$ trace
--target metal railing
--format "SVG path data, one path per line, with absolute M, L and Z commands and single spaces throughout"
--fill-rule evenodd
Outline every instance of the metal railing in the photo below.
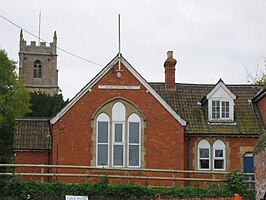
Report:
M 125 180 L 129 183 L 133 180 L 140 180 L 148 182 L 153 181 L 166 181 L 171 182 L 171 187 L 174 187 L 178 185 L 177 182 L 183 181 L 187 185 L 199 184 L 203 182 L 219 183 L 223 182 L 223 178 L 225 174 L 230 173 L 228 172 L 199 171 L 185 170 L 155 169 L 127 168 L 106 168 L 86 166 L 60 165 L 47 165 L 25 164 L 0 164 L 0 169 L 5 167 L 7 172 L 0 172 L 0 176 L 13 176 L 18 175 L 24 177 L 36 177 L 34 178 L 41 182 L 56 180 L 60 180 L 60 178 L 69 177 L 84 178 L 82 179 L 89 182 L 89 178 L 94 178 L 99 179 L 103 178 Z M 249 177 L 249 180 L 245 181 L 249 184 L 254 184 L 255 180 L 252 180 L 253 173 L 245 173 L 244 175 Z M 50 176 L 50 180 L 46 179 Z

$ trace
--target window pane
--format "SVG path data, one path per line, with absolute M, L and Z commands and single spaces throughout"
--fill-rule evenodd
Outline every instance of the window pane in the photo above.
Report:
M 209 169 L 209 160 L 200 160 L 200 169 Z
M 113 159 L 114 165 L 118 166 L 122 166 L 123 164 L 123 145 L 114 145 L 114 157 Z
M 98 122 L 98 143 L 108 143 L 108 122 Z
M 38 78 L 41 78 L 42 76 L 42 68 L 40 64 L 38 67 Z
M 212 118 L 215 119 L 220 119 L 220 101 L 212 101 Z
M 139 166 L 139 145 L 129 145 L 129 166 Z
M 201 149 L 199 150 L 200 152 L 200 158 L 209 158 L 209 149 Z
M 223 157 L 223 150 L 215 150 L 215 157 Z
M 97 164 L 100 165 L 108 165 L 108 145 L 106 144 L 99 144 L 98 147 L 98 153 Z
M 224 169 L 224 160 L 214 160 L 214 169 Z
M 229 101 L 223 101 L 222 104 L 222 118 L 229 118 Z
M 135 123 L 131 122 L 129 124 L 129 143 L 139 143 L 139 123 Z
M 121 124 L 115 124 L 115 142 L 122 142 L 122 137 L 123 125 Z

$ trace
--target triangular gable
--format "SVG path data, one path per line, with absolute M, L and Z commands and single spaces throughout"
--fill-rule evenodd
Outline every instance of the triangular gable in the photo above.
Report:
M 206 99 L 210 99 L 218 90 L 222 88 L 226 93 L 226 94 L 232 98 L 234 101 L 236 98 L 236 97 L 227 87 L 222 80 L 223 79 L 220 79 L 214 88 L 207 94 Z
M 89 91 L 90 91 L 93 86 L 119 61 L 119 59 L 126 69 L 127 68 L 133 75 L 147 90 L 149 92 L 154 96 L 169 113 L 183 126 L 186 126 L 186 121 L 181 118 L 162 98 L 147 82 L 132 66 L 128 63 L 124 57 L 117 55 L 109 64 L 105 67 L 78 93 L 55 117 L 51 119 L 51 124 L 55 124 L 71 107 Z

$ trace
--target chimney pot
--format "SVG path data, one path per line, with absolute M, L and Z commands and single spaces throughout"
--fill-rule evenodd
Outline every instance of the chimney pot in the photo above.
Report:
M 167 58 L 169 59 L 173 59 L 173 51 L 168 51 L 167 54 Z

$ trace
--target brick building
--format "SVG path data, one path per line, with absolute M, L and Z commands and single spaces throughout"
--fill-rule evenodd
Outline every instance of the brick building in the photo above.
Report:
M 139 169 L 159 169 L 182 170 L 219 171 L 225 172 L 238 168 L 247 172 L 254 167 L 252 153 L 257 139 L 265 130 L 263 114 L 266 105 L 258 103 L 256 96 L 263 87 L 259 85 L 227 85 L 221 79 L 215 84 L 191 84 L 175 83 L 175 69 L 176 61 L 173 57 L 173 52 L 169 51 L 164 65 L 165 71 L 165 83 L 149 83 L 132 67 L 128 61 L 119 54 L 105 67 L 52 119 L 21 119 L 17 120 L 17 128 L 14 140 L 14 149 L 16 153 L 16 163 L 28 163 L 62 165 L 69 165 L 90 166 L 102 168 L 121 168 L 121 173 L 126 169 L 130 168 Z M 62 178 L 63 181 L 74 182 L 79 181 L 73 178 Z M 35 155 L 40 159 L 34 160 Z M 178 185 L 185 185 L 182 181 Z

